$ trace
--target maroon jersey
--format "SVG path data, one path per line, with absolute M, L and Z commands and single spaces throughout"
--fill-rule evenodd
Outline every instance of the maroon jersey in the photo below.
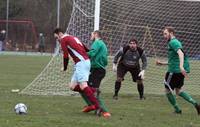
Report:
M 63 51 L 63 56 L 64 58 L 68 58 L 69 56 L 67 55 L 71 54 L 69 55 L 74 59 L 72 60 L 76 63 L 80 61 L 89 59 L 89 58 L 86 51 L 85 47 L 81 41 L 80 43 L 80 40 L 76 37 L 69 35 L 62 35 L 64 36 L 60 39 L 61 47 Z

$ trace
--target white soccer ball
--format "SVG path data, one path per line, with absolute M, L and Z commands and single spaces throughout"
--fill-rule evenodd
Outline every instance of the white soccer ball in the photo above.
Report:
M 16 113 L 17 114 L 21 114 L 19 115 L 23 114 L 27 114 L 27 106 L 26 105 L 22 103 L 18 103 L 18 105 L 17 103 L 14 109 Z

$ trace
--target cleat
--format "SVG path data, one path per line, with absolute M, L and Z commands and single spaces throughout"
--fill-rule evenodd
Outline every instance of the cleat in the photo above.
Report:
M 140 100 L 144 100 L 147 99 L 143 96 L 144 97 L 140 97 Z
M 111 117 L 111 114 L 108 112 L 102 112 L 102 116 L 105 118 L 107 118 Z
M 198 105 L 195 105 L 195 107 L 197 111 L 198 115 L 200 115 L 200 104 L 196 104 Z
M 118 100 L 118 96 L 116 95 L 114 95 L 113 98 L 114 100 Z
M 172 113 L 177 114 L 182 114 L 182 110 L 178 110 L 180 111 L 175 111 Z
M 82 111 L 82 112 L 86 112 L 85 113 L 92 111 L 97 109 L 96 108 L 95 105 L 90 105 L 92 106 L 85 106 Z

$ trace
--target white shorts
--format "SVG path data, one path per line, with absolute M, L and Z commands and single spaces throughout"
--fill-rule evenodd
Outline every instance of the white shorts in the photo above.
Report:
M 80 61 L 74 65 L 74 72 L 72 76 L 71 82 L 75 82 L 79 83 L 83 82 L 87 82 L 89 78 L 91 64 L 90 66 L 90 60 L 88 59 L 89 60 Z

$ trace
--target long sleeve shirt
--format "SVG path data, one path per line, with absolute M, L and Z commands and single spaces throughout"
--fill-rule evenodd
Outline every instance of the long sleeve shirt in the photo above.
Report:
M 106 65 L 107 67 L 108 61 L 107 57 L 108 55 L 108 51 L 106 46 L 103 40 L 99 39 L 97 39 L 92 43 L 90 51 L 88 53 L 89 56 L 91 61 L 91 68 L 101 68 L 105 69 Z
M 140 67 L 139 59 L 140 60 L 141 58 L 142 64 L 142 70 L 145 70 L 147 66 L 147 58 L 144 51 L 141 48 L 137 47 L 138 48 L 134 50 L 134 49 L 127 48 L 129 49 L 125 50 L 124 49 L 128 47 L 121 47 L 118 51 L 114 57 L 113 63 L 115 63 L 115 64 L 119 62 L 120 62 L 126 66 L 129 67 L 133 68 Z

